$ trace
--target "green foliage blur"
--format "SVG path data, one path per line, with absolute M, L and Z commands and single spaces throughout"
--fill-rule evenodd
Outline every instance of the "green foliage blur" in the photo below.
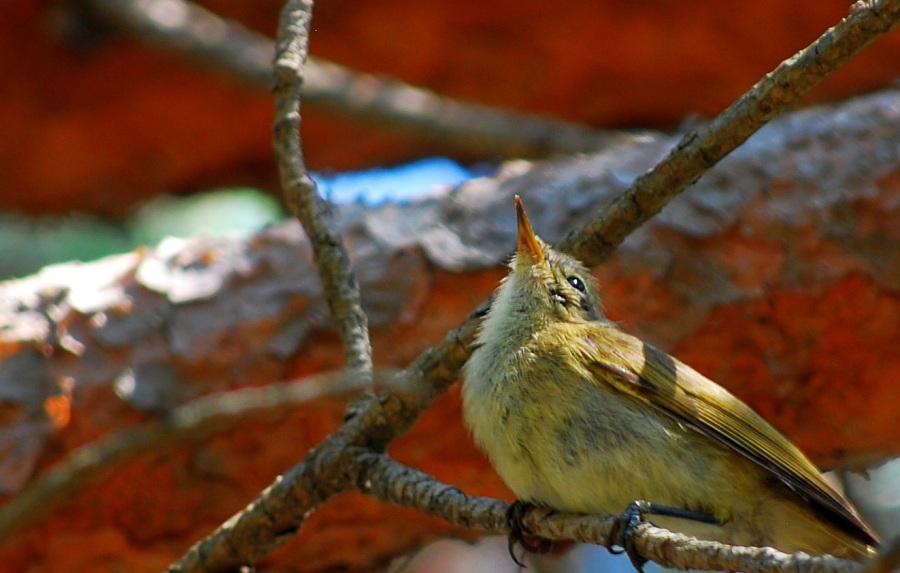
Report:
M 217 190 L 184 197 L 158 196 L 143 205 L 125 221 L 114 221 L 85 214 L 74 214 L 67 216 L 26 217 L 12 213 L 0 213 L 0 280 L 27 276 L 50 264 L 68 261 L 90 261 L 109 255 L 131 251 L 139 245 L 153 246 L 167 236 L 184 237 L 197 235 L 218 236 L 237 233 L 249 234 L 284 218 L 282 207 L 272 196 L 251 188 Z

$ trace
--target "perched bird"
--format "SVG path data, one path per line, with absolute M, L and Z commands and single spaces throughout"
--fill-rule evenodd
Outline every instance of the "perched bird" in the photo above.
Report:
M 807 457 L 784 436 L 731 393 L 664 352 L 628 334 L 603 317 L 596 285 L 584 265 L 550 247 L 536 236 L 517 196 L 518 247 L 477 336 L 473 353 L 464 368 L 463 415 L 476 443 L 488 456 L 497 472 L 521 502 L 568 512 L 618 514 L 629 507 L 646 510 L 655 525 L 700 538 L 737 545 L 769 546 L 785 552 L 801 551 L 859 560 L 871 555 L 879 539 L 844 496 L 831 486 Z

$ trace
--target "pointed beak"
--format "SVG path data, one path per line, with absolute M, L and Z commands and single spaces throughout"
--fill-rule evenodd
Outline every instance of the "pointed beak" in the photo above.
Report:
M 528 252 L 535 263 L 543 263 L 544 257 L 541 246 L 533 231 L 532 227 L 523 207 L 520 197 L 516 194 L 515 201 L 517 211 L 518 231 L 518 253 Z

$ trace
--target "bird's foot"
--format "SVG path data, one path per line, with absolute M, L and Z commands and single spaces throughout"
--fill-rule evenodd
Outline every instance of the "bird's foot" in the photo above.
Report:
M 552 541 L 533 535 L 522 522 L 525 514 L 532 506 L 520 500 L 516 500 L 509 508 L 506 516 L 509 527 L 508 548 L 510 556 L 515 563 L 522 568 L 526 568 L 526 565 L 515 554 L 515 545 L 518 544 L 522 546 L 526 553 L 530 552 L 535 553 L 548 553 L 552 547 Z
M 681 518 L 704 523 L 721 524 L 722 520 L 710 513 L 656 504 L 643 500 L 634 500 L 626 509 L 613 526 L 608 539 L 608 545 L 610 552 L 616 554 L 625 553 L 629 558 L 632 564 L 639 573 L 643 573 L 643 565 L 648 561 L 638 553 L 634 543 L 634 536 L 637 526 L 646 521 L 645 515 L 650 514 Z
M 634 544 L 634 534 L 637 526 L 646 521 L 643 513 L 648 512 L 650 504 L 642 500 L 636 500 L 631 503 L 616 521 L 609 535 L 607 544 L 610 552 L 614 554 L 625 553 L 637 571 L 643 573 L 643 566 L 648 560 L 639 555 Z

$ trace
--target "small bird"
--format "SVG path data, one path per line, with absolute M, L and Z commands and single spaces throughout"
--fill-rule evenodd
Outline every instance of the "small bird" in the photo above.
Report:
M 604 317 L 597 288 L 587 269 L 574 259 L 551 248 L 535 234 L 517 195 L 518 248 L 476 337 L 474 350 L 464 369 L 463 416 L 473 438 L 519 501 L 560 511 L 588 514 L 620 514 L 627 508 L 651 515 L 655 525 L 702 539 L 744 546 L 767 546 L 789 553 L 800 551 L 860 560 L 872 555 L 879 538 L 848 500 L 825 480 L 815 465 L 792 443 L 738 398 L 677 359 L 625 332 Z M 626 548 L 638 569 L 643 562 Z

